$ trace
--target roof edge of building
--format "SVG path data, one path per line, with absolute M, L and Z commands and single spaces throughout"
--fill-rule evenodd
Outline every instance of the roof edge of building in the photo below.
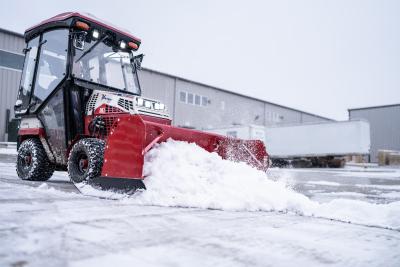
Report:
M 350 108 L 349 107 L 348 112 L 356 110 L 362 110 L 369 109 L 382 108 L 393 107 L 400 106 L 400 103 L 396 104 L 392 104 L 382 105 L 373 106 L 365 107 L 354 108 Z
M 164 72 L 152 69 L 146 67 L 142 67 L 142 69 L 155 73 L 173 78 L 174 78 L 187 82 L 193 83 L 202 86 L 213 88 L 213 89 L 221 91 L 240 96 L 259 101 L 280 107 L 312 116 L 331 121 L 336 121 L 336 120 L 322 116 L 304 111 L 279 104 L 267 101 L 263 99 L 258 98 L 235 92 L 225 89 L 211 85 L 200 82 L 174 75 Z
M 24 35 L 20 33 L 15 32 L 10 30 L 5 29 L 0 27 L 0 32 L 2 32 L 8 34 L 9 34 L 23 38 L 24 38 Z

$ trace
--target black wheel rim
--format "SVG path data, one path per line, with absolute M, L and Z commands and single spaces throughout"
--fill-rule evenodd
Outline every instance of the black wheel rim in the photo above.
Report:
M 88 169 L 89 164 L 87 155 L 83 152 L 78 154 L 76 163 L 77 163 L 78 168 L 77 169 L 79 173 L 79 175 L 83 175 L 87 174 L 89 167 Z
M 18 156 L 18 166 L 21 173 L 25 174 L 29 173 L 30 170 L 33 164 L 33 160 L 31 152 L 27 151 L 21 151 L 21 152 Z

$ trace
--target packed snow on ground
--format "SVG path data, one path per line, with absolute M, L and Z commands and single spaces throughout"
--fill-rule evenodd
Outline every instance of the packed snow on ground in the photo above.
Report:
M 365 178 L 366 177 L 379 178 L 383 178 L 387 179 L 392 178 L 397 180 L 399 178 L 400 174 L 400 168 L 395 169 L 391 169 L 373 170 L 366 168 L 362 169 L 358 168 L 351 168 L 353 169 L 349 169 L 349 171 L 342 172 L 338 172 L 339 175 L 345 177 L 361 177 Z
M 208 153 L 195 145 L 171 140 L 156 146 L 145 158 L 146 190 L 129 197 L 113 192 L 103 192 L 84 185 L 80 189 L 85 195 L 74 191 L 65 174 L 57 172 L 51 181 L 44 183 L 27 183 L 16 178 L 14 164 L 0 164 L 0 248 L 0 265 L 9 266 L 96 266 L 131 266 L 135 264 L 142 266 L 267 266 L 397 266 L 400 261 L 400 201 L 396 200 L 397 185 L 388 185 L 391 191 L 384 191 L 393 202 L 380 204 L 345 198 L 359 194 L 346 191 L 331 194 L 335 199 L 321 203 L 297 191 L 298 182 L 293 174 L 297 170 L 284 170 L 274 169 L 266 174 L 244 164 L 223 160 L 215 153 Z M 341 189 L 342 183 L 325 179 L 322 171 L 314 171 L 315 183 L 303 182 L 305 186 L 315 186 L 321 193 L 326 188 Z M 354 187 L 361 189 L 358 183 L 354 182 Z
M 0 154 L 11 155 L 17 155 L 17 151 L 16 148 L 0 148 Z
M 340 183 L 327 181 L 309 181 L 306 183 L 311 184 L 320 185 L 335 186 L 340 186 Z

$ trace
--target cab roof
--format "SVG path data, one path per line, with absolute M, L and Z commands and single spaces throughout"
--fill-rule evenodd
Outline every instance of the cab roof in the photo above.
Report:
M 92 26 L 91 24 L 95 24 L 95 26 L 103 28 L 120 35 L 125 38 L 131 39 L 140 46 L 141 39 L 135 36 L 128 31 L 112 25 L 112 24 L 102 20 L 88 13 L 78 12 L 65 12 L 52 17 L 37 24 L 31 27 L 26 30 L 24 35 L 26 41 L 28 41 L 38 34 L 46 30 L 51 28 L 62 27 L 73 27 L 77 20 L 85 22 Z

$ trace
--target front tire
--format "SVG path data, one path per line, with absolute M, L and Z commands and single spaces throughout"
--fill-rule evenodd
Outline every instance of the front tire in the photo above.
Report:
M 92 138 L 86 138 L 77 142 L 73 147 L 70 153 L 68 161 L 68 173 L 71 180 L 74 183 L 88 182 L 90 180 L 101 175 L 101 172 L 103 164 L 103 158 L 105 145 L 105 141 L 100 139 Z
M 30 138 L 23 141 L 20 146 L 18 150 L 17 163 L 16 169 L 19 178 L 23 180 L 38 181 L 46 181 L 51 178 L 51 177 L 54 172 L 55 166 L 50 162 L 44 149 L 39 139 L 34 138 Z

